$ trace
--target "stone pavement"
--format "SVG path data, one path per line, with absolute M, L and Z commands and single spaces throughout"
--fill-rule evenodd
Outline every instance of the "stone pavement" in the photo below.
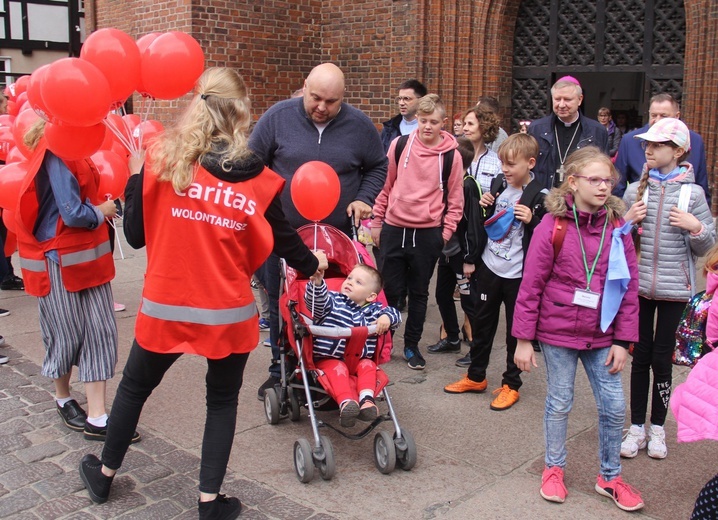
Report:
M 418 465 L 411 471 L 382 475 L 373 467 L 373 436 L 352 442 L 330 431 L 324 432 L 333 442 L 338 471 L 332 482 L 317 478 L 303 485 L 294 477 L 292 449 L 298 437 L 312 438 L 306 413 L 299 422 L 282 421 L 276 426 L 268 425 L 255 390 L 266 379 L 269 350 L 260 346 L 250 357 L 240 401 L 235 441 L 223 492 L 239 497 L 246 506 L 241 518 L 314 520 L 417 519 L 560 519 L 627 518 L 611 501 L 592 491 L 597 471 L 597 415 L 586 376 L 579 369 L 576 398 L 569 425 L 567 483 L 569 496 L 565 504 L 547 503 L 537 494 L 543 465 L 542 413 L 545 388 L 543 365 L 524 377 L 520 403 L 503 413 L 489 410 L 490 395 L 448 395 L 441 388 L 463 375 L 452 354 L 427 355 L 427 370 L 418 373 L 407 368 L 398 348 L 386 369 L 393 382 L 389 389 L 401 425 L 411 431 L 418 445 Z M 204 360 L 190 355 L 180 358 L 146 405 L 138 428 L 144 439 L 132 447 L 114 483 L 109 501 L 102 505 L 91 504 L 76 470 L 82 454 L 100 452 L 101 444 L 84 440 L 81 434 L 65 429 L 55 411 L 50 381 L 39 375 L 42 351 L 35 299 L 20 292 L 0 292 L 0 307 L 12 310 L 11 316 L 0 318 L 0 332 L 10 344 L 1 350 L 11 358 L 0 370 L 0 518 L 27 519 L 151 519 L 196 518 L 197 480 L 204 415 Z M 698 489 L 718 471 L 718 443 L 676 444 L 674 419 L 667 422 L 669 456 L 663 461 L 650 460 L 644 453 L 624 463 L 624 478 L 642 492 L 647 507 L 632 517 L 672 520 L 688 518 Z M 117 313 L 120 344 L 118 375 L 108 383 L 110 403 L 130 346 L 144 270 L 144 250 L 134 251 L 123 243 L 124 261 L 116 251 L 117 276 L 113 284 L 115 299 L 127 305 L 127 312 Z M 495 351 L 488 375 L 491 390 L 499 386 L 505 349 L 503 325 L 497 335 Z M 436 339 L 439 322 L 436 306 L 430 305 L 422 348 Z M 81 385 L 74 380 L 73 396 L 84 403 Z M 673 376 L 677 383 L 685 380 L 686 369 L 676 368 Z M 321 417 L 331 423 L 336 417 L 326 412 Z M 390 423 L 379 427 L 392 432 Z

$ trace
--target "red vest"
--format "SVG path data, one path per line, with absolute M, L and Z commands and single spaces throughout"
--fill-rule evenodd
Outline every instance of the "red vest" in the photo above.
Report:
M 136 339 L 143 348 L 158 353 L 193 353 L 212 359 L 219 359 L 234 353 L 245 353 L 255 349 L 259 338 L 256 306 L 250 285 L 251 276 L 270 254 L 273 248 L 272 230 L 264 215 L 271 202 L 282 191 L 284 180 L 268 168 L 250 180 L 234 183 L 220 180 L 198 166 L 193 182 L 184 192 L 176 193 L 170 182 L 159 182 L 146 163 L 143 190 L 144 227 L 147 250 L 147 269 L 141 307 L 136 320 Z
M 115 271 L 107 227 L 102 221 L 95 230 L 66 226 L 60 216 L 58 220 L 55 238 L 40 242 L 36 239 L 33 233 L 39 209 L 35 182 L 35 178 L 45 157 L 46 145 L 42 140 L 29 163 L 28 174 L 22 184 L 18 206 L 15 214 L 17 239 L 22 273 L 26 292 L 35 296 L 46 296 L 50 291 L 50 284 L 45 253 L 51 250 L 57 250 L 64 287 L 72 293 L 107 283 L 114 278 Z M 81 200 L 90 200 L 92 204 L 98 205 L 102 202 L 98 196 L 99 173 L 93 163 L 88 159 L 64 163 L 79 182 Z

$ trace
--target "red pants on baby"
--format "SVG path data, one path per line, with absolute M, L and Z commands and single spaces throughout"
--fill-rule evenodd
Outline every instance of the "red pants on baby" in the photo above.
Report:
M 335 400 L 340 404 L 347 400 L 359 401 L 359 392 L 365 390 L 370 390 L 373 396 L 377 385 L 377 366 L 371 359 L 361 359 L 357 365 L 356 374 L 350 374 L 349 370 L 343 360 L 331 358 L 325 358 L 320 360 L 315 360 L 315 366 L 324 372 L 333 390 Z

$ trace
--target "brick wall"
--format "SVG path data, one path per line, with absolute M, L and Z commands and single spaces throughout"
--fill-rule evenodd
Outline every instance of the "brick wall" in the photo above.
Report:
M 152 31 L 183 30 L 197 38 L 205 51 L 208 65 L 235 66 L 244 77 L 250 89 L 256 118 L 277 100 L 286 98 L 303 84 L 303 79 L 313 66 L 323 61 L 332 61 L 344 70 L 347 81 L 346 100 L 365 111 L 377 125 L 398 112 L 393 101 L 397 86 L 405 79 L 416 77 L 444 99 L 449 114 L 466 110 L 482 95 L 494 95 L 500 102 L 504 127 L 508 127 L 512 92 L 513 33 L 520 0 L 267 0 L 260 2 L 240 2 L 231 0 L 171 1 L 130 0 L 125 2 L 98 0 L 88 5 L 87 24 L 89 30 L 99 27 L 116 27 L 138 37 Z M 687 28 L 683 104 L 683 116 L 689 126 L 703 135 L 705 142 L 710 172 L 718 170 L 718 113 L 715 109 L 718 97 L 718 3 L 714 0 L 685 0 Z M 151 116 L 168 123 L 186 100 L 157 102 Z

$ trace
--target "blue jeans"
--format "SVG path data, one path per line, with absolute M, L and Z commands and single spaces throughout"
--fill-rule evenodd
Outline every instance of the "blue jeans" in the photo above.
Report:
M 579 358 L 581 360 L 589 380 L 596 401 L 599 417 L 599 455 L 601 467 L 600 473 L 605 480 L 611 480 L 621 474 L 620 451 L 626 409 L 620 372 L 615 374 L 609 374 L 609 366 L 605 365 L 610 348 L 600 348 L 593 350 L 579 350 L 549 345 L 542 342 L 541 346 L 546 366 L 547 380 L 547 394 L 544 417 L 544 430 L 546 447 L 545 462 L 547 467 L 557 466 L 564 468 L 566 464 L 566 443 L 568 416 L 573 404 L 575 376 Z

